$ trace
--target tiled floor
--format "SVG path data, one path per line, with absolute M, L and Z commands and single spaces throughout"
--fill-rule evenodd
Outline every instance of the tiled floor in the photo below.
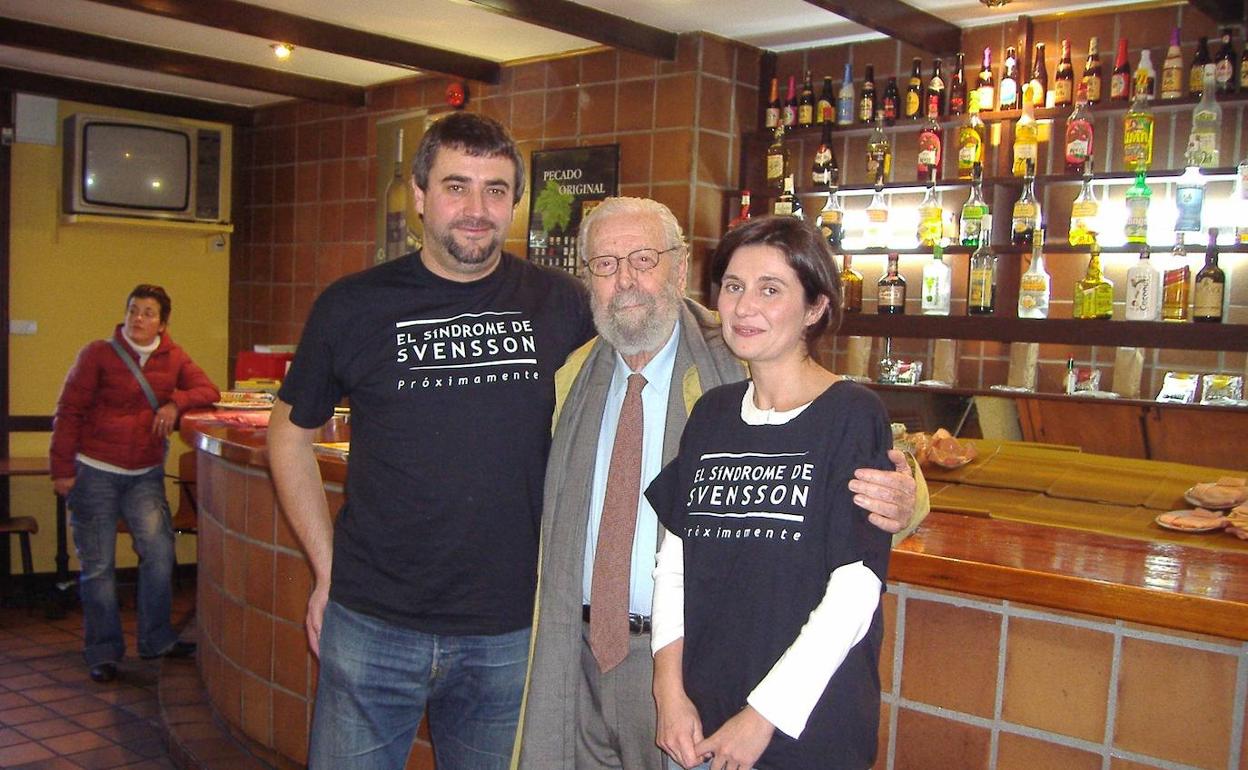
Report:
M 140 661 L 134 653 L 135 613 L 132 594 L 123 601 L 123 620 L 129 656 L 120 664 L 118 681 L 100 685 L 90 681 L 81 656 L 82 617 L 80 608 L 72 609 L 64 620 L 46 620 L 42 610 L 0 608 L 0 768 L 38 770 L 125 768 L 147 770 L 172 769 L 159 719 L 157 695 L 158 661 Z M 194 586 L 190 583 L 175 593 L 173 618 L 175 627 L 181 627 L 194 612 Z

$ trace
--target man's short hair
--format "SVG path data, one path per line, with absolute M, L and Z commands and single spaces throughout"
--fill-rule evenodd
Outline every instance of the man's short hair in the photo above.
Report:
M 789 216 L 765 216 L 752 219 L 728 231 L 718 244 L 711 258 L 711 279 L 716 284 L 721 284 L 731 258 L 739 248 L 751 245 L 764 245 L 773 247 L 782 253 L 786 262 L 795 272 L 803 289 L 807 305 L 813 305 L 821 295 L 827 297 L 829 302 L 826 312 L 806 330 L 806 342 L 812 350 L 817 339 L 826 332 L 836 333 L 842 319 L 842 288 L 838 268 L 829 244 L 819 231 L 802 220 Z
M 428 190 L 429 174 L 438 150 L 444 147 L 455 149 L 474 157 L 502 157 L 512 160 L 515 169 L 513 205 L 519 202 L 525 187 L 525 172 L 523 159 L 516 145 L 502 125 L 491 118 L 467 112 L 453 112 L 437 120 L 428 127 L 413 159 L 412 174 L 416 186 L 422 190 Z
M 140 284 L 134 288 L 128 296 L 126 302 L 126 308 L 129 308 L 131 300 L 138 298 L 154 299 L 160 307 L 160 324 L 167 324 L 171 311 L 171 298 L 162 286 L 149 284 Z
M 655 245 L 661 250 L 685 245 L 683 230 L 673 213 L 665 205 L 650 199 L 634 197 L 610 197 L 592 209 L 582 220 L 578 236 L 577 251 L 581 258 L 586 260 L 599 255 L 590 253 L 588 247 L 591 242 L 593 230 L 601 220 L 618 215 L 631 217 L 650 216 L 657 217 L 664 235 L 665 243 Z

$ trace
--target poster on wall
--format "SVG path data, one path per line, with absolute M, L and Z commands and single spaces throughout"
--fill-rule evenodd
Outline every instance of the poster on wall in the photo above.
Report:
M 613 144 L 538 151 L 532 152 L 528 240 L 528 258 L 534 262 L 574 273 L 579 260 L 576 250 L 576 238 L 583 216 L 601 201 L 618 193 L 619 145 Z

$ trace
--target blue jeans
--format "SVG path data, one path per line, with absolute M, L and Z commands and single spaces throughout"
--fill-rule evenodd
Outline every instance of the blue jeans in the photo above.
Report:
M 115 576 L 115 555 L 118 519 L 124 518 L 132 536 L 134 549 L 139 557 L 138 604 L 138 653 L 143 656 L 155 656 L 167 651 L 178 639 L 171 625 L 172 573 L 174 561 L 174 537 L 165 493 L 163 468 L 156 468 L 137 476 L 113 473 L 76 463 L 75 483 L 68 496 L 74 541 L 81 567 L 79 589 L 84 611 L 85 641 L 84 656 L 88 665 L 119 661 L 125 654 L 125 643 L 119 615 Z
M 507 770 L 513 746 L 526 673 L 530 632 L 528 628 L 498 635 L 478 636 L 430 635 L 350 610 L 332 601 L 326 607 L 320 641 L 320 670 L 309 752 L 309 770 L 402 770 L 426 706 L 429 711 L 429 726 L 438 770 Z

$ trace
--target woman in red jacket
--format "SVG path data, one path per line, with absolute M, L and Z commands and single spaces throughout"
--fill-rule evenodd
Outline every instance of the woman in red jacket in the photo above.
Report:
M 160 286 L 138 285 L 128 296 L 124 323 L 117 326 L 111 339 L 91 342 L 80 353 L 67 378 L 57 404 L 50 454 L 54 489 L 68 499 L 75 544 L 81 565 L 79 588 L 84 609 L 85 657 L 93 681 L 107 682 L 117 678 L 117 663 L 126 652 L 115 589 L 114 561 L 117 521 L 124 516 L 139 558 L 138 616 L 138 652 L 142 658 L 190 656 L 196 645 L 179 640 L 171 625 L 171 575 L 174 562 L 174 539 L 164 485 L 164 466 L 168 436 L 184 410 L 209 405 L 219 399 L 219 392 L 200 367 L 164 332 L 172 307 L 168 294 Z

